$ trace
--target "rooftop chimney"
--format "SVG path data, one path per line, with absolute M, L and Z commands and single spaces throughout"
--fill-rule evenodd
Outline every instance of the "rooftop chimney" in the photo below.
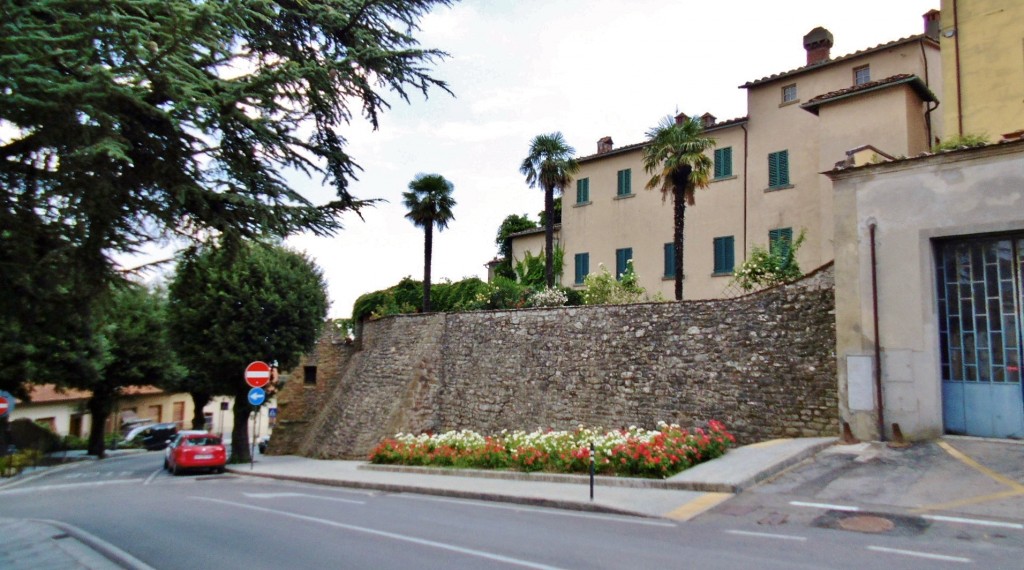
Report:
M 807 53 L 807 66 L 822 63 L 829 60 L 830 56 L 830 49 L 833 45 L 833 36 L 827 29 L 820 27 L 816 27 L 803 37 L 803 43 Z
M 613 139 L 609 136 L 605 136 L 597 141 L 597 153 L 602 154 L 611 151 L 613 148 Z
M 709 113 L 705 113 L 701 118 L 702 121 L 702 125 L 705 129 L 714 126 L 716 122 L 716 117 Z
M 933 9 L 923 15 L 924 23 L 924 34 L 928 37 L 937 40 L 939 39 L 940 23 L 940 19 L 941 11 Z
M 681 124 L 689 119 L 687 115 L 683 113 L 680 113 L 675 116 L 675 123 L 677 124 Z

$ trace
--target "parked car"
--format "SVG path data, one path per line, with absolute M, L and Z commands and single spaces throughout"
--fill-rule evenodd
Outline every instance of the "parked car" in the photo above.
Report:
M 175 438 L 168 447 L 164 463 L 164 468 L 173 474 L 178 475 L 187 470 L 193 470 L 204 469 L 219 473 L 224 473 L 227 457 L 227 453 L 220 437 L 207 432 L 181 434 Z
M 186 436 L 191 435 L 207 434 L 207 430 L 183 430 L 176 433 L 174 437 L 170 441 L 164 451 L 164 468 L 167 469 L 170 456 L 172 450 L 176 445 L 179 439 Z
M 265 454 L 269 445 L 270 437 L 268 434 L 267 436 L 263 436 L 258 439 L 257 444 L 258 449 L 261 454 Z
M 163 449 L 178 431 L 176 423 L 159 423 L 133 428 L 123 442 L 124 444 L 139 443 L 148 451 Z
M 151 421 L 147 421 L 146 423 L 138 424 L 130 428 L 125 434 L 124 438 L 121 440 L 120 445 L 125 445 L 130 444 L 138 438 L 141 433 L 155 424 Z

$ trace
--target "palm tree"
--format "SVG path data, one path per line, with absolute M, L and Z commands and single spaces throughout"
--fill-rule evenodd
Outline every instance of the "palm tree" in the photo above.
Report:
M 454 185 L 439 174 L 419 174 L 409 184 L 409 191 L 403 193 L 404 204 L 409 210 L 405 217 L 410 219 L 415 225 L 424 228 L 424 250 L 423 313 L 430 312 L 432 241 L 433 228 L 437 225 L 438 231 L 443 231 L 454 218 L 452 210 L 456 203 L 451 195 L 454 189 Z
M 695 189 L 707 187 L 712 160 L 704 153 L 715 146 L 714 139 L 704 136 L 702 122 L 697 118 L 690 118 L 680 114 L 674 120 L 670 115 L 663 118 L 659 124 L 647 132 L 647 144 L 643 150 L 643 162 L 646 172 L 652 176 L 646 185 L 647 189 L 660 188 L 664 199 L 671 195 L 674 209 L 675 300 L 682 300 L 683 288 L 683 242 L 686 205 L 695 205 Z
M 531 142 L 529 154 L 524 160 L 520 169 L 530 187 L 534 188 L 539 184 L 545 193 L 545 279 L 547 288 L 552 288 L 554 284 L 553 267 L 554 263 L 553 236 L 554 214 L 554 197 L 556 192 L 560 192 L 572 182 L 574 175 L 579 171 L 579 164 L 573 156 L 576 150 L 565 142 L 563 135 L 559 132 L 537 135 Z

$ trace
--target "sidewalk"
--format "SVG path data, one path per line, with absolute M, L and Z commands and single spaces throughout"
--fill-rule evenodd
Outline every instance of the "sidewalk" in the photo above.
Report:
M 328 485 L 403 493 L 413 493 L 554 507 L 558 508 L 688 520 L 724 501 L 739 492 L 813 455 L 836 442 L 835 438 L 807 438 L 769 441 L 732 450 L 725 455 L 664 480 L 595 476 L 594 500 L 590 499 L 589 476 L 476 470 L 464 470 L 372 465 L 362 461 L 320 460 L 294 456 L 258 456 L 254 465 L 235 465 L 228 469 L 234 473 Z

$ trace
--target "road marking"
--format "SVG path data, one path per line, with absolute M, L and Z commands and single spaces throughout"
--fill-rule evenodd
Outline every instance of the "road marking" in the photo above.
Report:
M 364 505 L 367 502 L 355 500 L 330 497 L 326 497 L 318 495 L 288 492 L 280 493 L 243 493 L 244 496 L 251 498 L 263 499 L 286 498 L 310 498 L 318 500 L 342 502 L 344 503 Z
M 193 499 L 217 503 L 242 509 L 246 509 L 265 513 L 324 525 L 420 545 L 477 557 L 508 564 L 541 570 L 562 570 L 557 567 L 542 564 L 479 550 L 466 548 L 450 544 L 395 533 L 357 526 L 309 516 L 272 509 L 240 504 L 228 501 L 203 497 L 189 497 Z
M 738 530 L 725 530 L 724 532 L 731 534 L 745 536 L 785 540 L 800 541 L 806 541 L 807 537 L 795 535 L 777 534 Z
M 947 442 L 939 440 L 938 445 L 955 458 L 998 482 L 1010 487 L 1016 491 L 1020 492 L 1024 492 L 1024 485 L 997 472 L 989 468 L 982 465 L 972 458 L 956 449 Z
M 922 518 L 946 522 L 950 522 L 968 524 L 1024 530 L 1024 524 L 1018 523 L 1012 523 L 979 519 L 974 519 L 935 515 L 923 515 Z
M 860 507 L 852 506 L 840 505 L 821 503 L 804 502 L 800 501 L 790 501 L 789 505 L 801 507 L 819 508 L 839 511 L 854 512 L 860 511 Z
M 671 519 L 683 521 L 688 521 L 718 505 L 734 496 L 732 493 L 718 493 L 708 492 L 671 511 L 663 516 Z
M 918 513 L 937 510 L 948 510 L 960 507 L 984 503 L 1007 498 L 1020 496 L 1024 495 L 1024 491 L 1010 490 L 1006 491 L 979 496 L 967 498 L 950 502 L 926 505 L 916 508 L 911 512 Z
M 943 555 L 933 553 L 874 546 L 868 546 L 867 549 L 872 551 L 886 553 L 922 558 L 933 560 L 963 563 L 971 563 L 972 559 L 960 557 Z
M 490 503 L 465 499 L 457 499 L 412 495 L 394 495 L 394 498 L 458 504 L 469 504 L 480 507 L 550 515 L 557 516 L 599 520 L 646 526 L 668 527 L 675 528 L 677 524 L 669 522 L 622 515 L 613 515 L 566 511 L 526 505 L 515 505 Z
M 161 468 L 155 471 L 144 481 L 143 485 L 148 485 L 160 474 L 165 470 Z
M 9 490 L 0 490 L 0 495 L 13 494 L 23 494 L 35 492 L 73 489 L 87 487 L 107 486 L 121 484 L 137 484 L 140 479 L 126 479 L 124 480 L 114 480 L 67 484 L 47 485 L 25 488 Z

